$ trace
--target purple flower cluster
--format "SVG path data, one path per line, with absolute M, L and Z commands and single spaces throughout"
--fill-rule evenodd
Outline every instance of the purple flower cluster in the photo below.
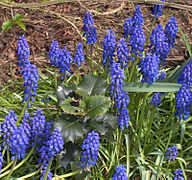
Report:
M 58 65 L 58 61 L 59 61 L 58 57 L 60 50 L 59 46 L 57 41 L 52 40 L 51 48 L 50 49 L 50 53 L 49 51 L 48 56 L 50 59 L 50 65 L 54 65 L 57 66 Z
M 20 72 L 24 77 L 24 87 L 26 87 L 26 89 L 24 91 L 25 96 L 22 102 L 28 101 L 28 107 L 30 107 L 31 106 L 30 101 L 31 99 L 33 103 L 36 100 L 32 97 L 34 96 L 38 95 L 37 94 L 38 81 L 39 77 L 36 65 L 31 64 L 28 58 L 28 57 L 30 53 L 29 47 L 27 43 L 27 41 L 24 37 L 24 35 L 20 37 L 19 36 L 19 40 L 17 46 L 17 54 L 19 55 L 18 60 L 20 61 L 18 65 L 21 66 L 21 70 Z
M 1 148 L 1 144 L 0 146 L 0 172 L 2 168 L 3 157 L 2 156 Z M 1 133 L 2 131 L 1 126 L 1 122 L 0 125 L 0 136 L 1 138 Z
M 127 173 L 126 172 L 126 168 L 122 165 L 118 165 L 120 166 L 116 166 L 115 170 L 116 168 L 116 171 L 113 176 L 112 179 L 113 180 L 128 180 Z
M 22 67 L 21 68 L 20 73 L 22 73 L 23 69 L 25 65 L 25 64 L 29 64 L 30 62 L 28 57 L 30 54 L 29 46 L 26 39 L 25 40 L 24 35 L 23 35 L 19 37 L 19 40 L 17 44 L 17 49 L 18 61 L 19 61 L 18 65 Z
M 150 48 L 149 52 L 156 53 L 156 55 L 158 55 L 160 60 L 159 65 L 162 60 L 163 64 L 165 62 L 167 57 L 170 52 L 169 45 L 166 41 L 166 39 L 163 29 L 162 25 L 159 24 L 152 32 L 151 36 L 150 37 L 151 46 L 150 44 L 149 48 Z
M 76 50 L 76 52 L 74 58 L 74 63 L 77 63 L 79 67 L 80 65 L 82 65 L 80 64 L 84 62 L 84 58 L 83 47 L 81 43 L 78 43 Z
M 177 83 L 184 85 L 191 86 L 192 84 L 192 62 L 190 62 L 190 63 L 186 65 L 186 66 L 183 70 L 179 76 L 177 80 Z
M 87 40 L 87 44 L 93 44 L 97 41 L 97 37 L 96 28 L 94 25 L 93 17 L 91 13 L 85 12 L 85 15 L 83 20 L 84 26 L 84 32 L 83 36 L 86 36 Z
M 96 162 L 98 159 L 98 153 L 100 145 L 99 139 L 100 141 L 99 133 L 92 131 L 88 133 L 86 139 L 84 139 L 83 144 L 82 143 L 81 147 L 83 151 L 81 154 L 81 158 L 80 160 L 82 164 L 82 166 L 83 168 L 93 166 L 95 166 L 97 162 Z
M 168 22 L 165 27 L 165 30 L 166 40 L 168 43 L 170 48 L 174 48 L 174 45 L 178 30 L 177 19 L 178 18 L 176 18 L 172 16 L 173 17 L 170 17 Z
M 31 63 L 27 64 L 26 64 L 23 72 L 24 80 L 24 85 L 26 88 L 24 91 L 25 96 L 23 100 L 21 101 L 23 102 L 27 101 L 28 103 L 28 107 L 32 106 L 31 105 L 29 101 L 30 101 L 31 98 L 32 102 L 33 102 L 36 100 L 32 97 L 37 95 L 38 80 L 39 78 L 38 71 L 36 65 L 30 64 Z
M 159 57 L 155 54 L 150 55 L 149 52 L 146 57 L 142 59 L 140 64 L 139 67 L 141 68 L 140 71 L 142 74 L 143 75 L 142 82 L 144 82 L 148 83 L 153 84 L 154 81 L 155 83 L 158 78 L 159 70 Z
M 126 19 L 124 25 L 124 33 L 125 37 L 126 37 L 130 36 L 129 40 L 130 46 L 131 44 L 131 49 L 130 53 L 134 53 L 136 57 L 137 55 L 142 56 L 141 52 L 145 51 L 144 50 L 144 44 L 146 41 L 144 31 L 142 28 L 143 24 L 143 16 L 141 12 L 141 9 L 139 5 L 137 5 L 133 16 L 134 17 Z M 133 60 L 134 60 L 134 57 L 130 58 Z
M 192 101 L 192 93 L 189 87 L 189 86 L 184 85 L 182 86 L 181 86 L 175 97 L 176 98 L 175 102 L 176 100 L 176 106 L 177 112 L 175 114 L 177 117 L 178 115 L 180 120 L 184 119 L 184 120 L 188 119 L 188 117 L 190 114 L 190 105 Z
M 61 79 L 62 79 L 65 77 L 63 76 L 67 74 L 68 71 L 69 75 L 71 71 L 70 68 L 70 64 L 73 60 L 73 59 L 70 52 L 66 50 L 68 49 L 65 47 L 64 48 L 60 50 L 59 57 L 58 66 L 60 70 L 59 73 L 62 74 Z
M 124 38 L 123 38 L 119 40 L 117 46 L 117 51 L 118 63 L 121 63 L 121 67 L 124 68 L 126 68 L 128 63 L 129 57 L 129 50 L 127 44 L 127 43 Z
M 106 63 L 108 67 L 112 64 L 114 60 L 113 59 L 114 55 L 115 56 L 114 52 L 115 54 L 116 42 L 116 38 L 114 34 L 115 34 L 112 30 L 108 30 L 108 33 L 105 35 L 103 43 L 103 63 L 105 67 Z
M 163 5 L 159 5 L 155 4 L 152 11 L 152 14 L 155 15 L 156 19 L 158 16 L 162 16 L 162 10 L 161 9 L 165 7 Z M 161 0 L 159 1 L 165 2 L 165 0 Z
M 182 170 L 178 168 L 174 173 L 175 175 L 173 179 L 174 180 L 184 180 L 183 174 L 184 175 Z
M 177 147 L 174 145 L 172 147 L 168 148 L 167 149 L 166 153 L 168 158 L 169 158 L 169 161 L 173 160 L 177 157 L 178 151 Z
M 48 165 L 44 165 L 42 168 L 42 170 L 40 180 L 43 180 L 44 177 L 46 172 L 47 168 Z M 49 170 L 47 177 L 48 180 L 52 180 L 53 172 L 52 174 Z
M 112 95 L 116 98 L 119 93 L 121 93 L 122 89 L 123 81 L 125 79 L 124 72 L 120 67 L 122 65 L 119 63 L 114 62 L 111 66 L 111 75 L 110 73 L 111 79 L 111 95 Z

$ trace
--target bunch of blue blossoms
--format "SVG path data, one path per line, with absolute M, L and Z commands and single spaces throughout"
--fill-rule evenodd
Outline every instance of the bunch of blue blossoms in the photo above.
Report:
M 118 165 L 120 166 L 116 166 L 115 170 L 116 168 L 116 171 L 113 176 L 112 179 L 113 180 L 128 180 L 127 173 L 126 172 L 126 168 L 122 165 Z
M 177 157 L 178 151 L 177 147 L 174 145 L 172 147 L 168 148 L 167 149 L 166 153 L 168 158 L 169 158 L 169 161 L 173 160 Z
M 82 150 L 83 148 L 83 152 L 81 154 L 81 158 L 80 160 L 82 164 L 82 167 L 85 168 L 85 167 L 88 168 L 92 166 L 95 166 L 97 162 L 96 162 L 98 159 L 98 153 L 100 145 L 99 139 L 100 141 L 99 133 L 92 131 L 87 134 L 87 138 L 85 139 L 84 140 L 82 145 L 81 146 Z
M 93 17 L 91 13 L 85 12 L 85 15 L 83 20 L 84 26 L 84 32 L 83 36 L 86 36 L 87 40 L 87 44 L 92 44 L 96 43 L 97 39 L 96 27 L 94 25 Z
M 105 35 L 104 40 L 102 44 L 103 44 L 103 61 L 104 67 L 107 63 L 107 67 L 108 69 L 110 64 L 111 65 L 114 61 L 115 52 L 116 44 L 116 38 L 114 34 L 115 34 L 112 30 L 108 30 L 108 33 Z
M 0 147 L 0 172 L 2 168 L 3 156 L 2 158 L 1 146 Z M 1 126 L 1 122 L 0 125 L 0 138 L 1 136 L 1 130 L 2 132 Z
M 184 180 L 183 174 L 184 175 L 182 170 L 178 168 L 174 173 L 175 175 L 173 179 L 174 180 Z
M 74 63 L 77 63 L 79 67 L 80 65 L 82 65 L 80 64 L 84 62 L 84 58 L 83 47 L 81 43 L 78 43 L 76 50 L 76 52 L 74 58 Z
M 53 65 L 57 66 L 58 64 L 59 58 L 58 57 L 60 50 L 59 46 L 57 41 L 52 40 L 51 48 L 50 49 L 50 53 L 49 51 L 48 56 L 50 59 L 50 65 Z
M 155 18 L 159 17 L 157 16 L 162 16 L 162 10 L 161 9 L 165 7 L 163 5 L 159 5 L 155 4 L 152 11 L 152 14 L 155 15 Z M 165 0 L 161 0 L 159 1 L 165 2 Z

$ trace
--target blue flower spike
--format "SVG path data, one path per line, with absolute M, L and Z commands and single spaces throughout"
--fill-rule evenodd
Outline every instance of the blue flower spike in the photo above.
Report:
M 169 160 L 169 161 L 174 160 L 175 160 L 175 159 L 177 156 L 178 152 L 178 148 L 174 145 L 171 147 L 167 148 L 167 149 L 166 153 Z
M 113 180 L 128 180 L 127 173 L 126 172 L 126 168 L 122 165 L 118 165 L 120 166 L 116 166 L 115 170 L 116 168 L 116 171 L 113 176 L 112 179 Z
M 184 176 L 184 174 L 182 170 L 178 168 L 174 173 L 175 175 L 173 179 L 174 180 L 184 180 L 183 174 Z
M 165 5 L 155 4 L 152 11 L 152 14 L 155 15 L 156 19 L 158 16 L 162 16 L 162 9 L 165 7 L 163 6 Z M 164 2 L 166 1 L 164 0 L 158 0 Z
M 74 58 L 74 63 L 77 63 L 79 67 L 80 66 L 82 65 L 80 64 L 84 62 L 84 58 L 83 47 L 81 43 L 78 43 L 76 50 L 76 52 Z

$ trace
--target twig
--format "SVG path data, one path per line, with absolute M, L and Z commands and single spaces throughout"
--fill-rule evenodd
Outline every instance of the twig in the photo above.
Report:
M 113 14 L 123 9 L 125 5 L 124 0 L 121 4 L 121 6 L 116 9 L 112 10 L 107 12 L 101 13 L 97 11 L 88 9 L 89 8 L 85 8 L 87 7 L 83 5 L 80 0 L 77 0 L 77 1 L 80 5 L 82 8 L 87 9 L 85 10 L 91 13 L 95 13 L 95 14 L 103 16 Z
M 44 7 L 52 5 L 60 4 L 68 2 L 75 2 L 78 0 L 57 0 L 49 1 L 41 3 L 10 3 L 4 0 L 1 0 L 0 5 L 1 6 L 5 8 L 35 8 Z M 183 5 L 174 3 L 164 2 L 156 0 L 127 0 L 125 1 L 132 2 L 142 3 L 155 4 L 162 4 L 162 5 L 175 8 L 190 11 L 192 11 L 192 6 Z M 87 0 L 80 0 L 84 2 L 90 2 Z M 126 0 L 115 0 L 120 2 L 124 1 L 123 2 Z

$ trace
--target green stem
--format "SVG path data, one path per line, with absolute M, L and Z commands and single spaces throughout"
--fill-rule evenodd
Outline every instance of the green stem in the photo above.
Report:
M 70 177 L 80 173 L 80 170 L 76 170 L 76 171 L 71 172 L 63 175 L 52 178 L 52 180 L 59 180 L 63 178 Z
M 137 63 L 137 59 L 135 59 L 132 67 L 128 81 L 129 82 L 131 82 L 133 75 L 134 74 Z
M 29 158 L 32 154 L 35 148 L 37 143 L 35 143 L 35 144 L 29 153 L 26 157 L 26 158 L 21 161 L 18 165 L 13 168 L 13 171 L 17 169 L 23 165 Z M 10 170 L 7 171 L 2 174 L 0 174 L 0 179 L 10 173 Z
M 86 44 L 86 53 L 89 67 L 91 68 L 91 66 L 89 54 L 89 46 L 90 45 Z
M 91 62 L 90 62 L 92 73 L 94 73 L 95 72 L 93 62 L 93 43 L 92 45 L 91 43 L 90 48 Z
M 9 147 L 7 147 L 7 162 L 9 165 L 10 161 L 10 156 Z
M 52 166 L 53 157 L 51 157 L 48 164 L 45 174 L 43 178 L 43 180 L 46 180 L 49 172 L 50 172 L 51 164 Z
M 151 27 L 150 28 L 149 34 L 148 35 L 146 39 L 146 42 L 144 48 L 145 50 L 147 43 L 148 42 L 152 32 L 154 25 L 155 25 L 156 17 L 154 16 Z
M 17 178 L 17 180 L 23 180 L 33 176 L 39 173 L 40 170 L 38 170 L 34 172 L 21 177 Z
M 12 161 L 5 167 L 0 171 L 0 174 L 5 171 L 13 164 L 14 160 Z
M 20 120 L 21 122 L 21 118 L 22 118 L 27 107 L 29 102 L 29 98 L 25 103 L 21 113 L 18 119 L 16 124 L 19 125 Z
M 130 150 L 129 143 L 130 145 L 129 140 L 129 135 L 127 130 L 127 134 L 124 134 L 126 143 L 126 155 L 127 169 L 127 176 L 129 180 L 130 165 Z
M 14 156 L 16 156 L 14 162 L 8 175 L 6 178 L 6 180 L 7 180 L 11 179 L 9 178 L 13 172 L 16 164 L 17 162 L 17 154 Z
M 100 60 L 98 63 L 101 63 L 102 59 L 102 56 L 99 48 L 97 42 L 95 43 L 98 54 L 99 54 Z
M 57 88 L 57 79 L 56 66 L 54 68 L 54 76 L 55 88 Z

